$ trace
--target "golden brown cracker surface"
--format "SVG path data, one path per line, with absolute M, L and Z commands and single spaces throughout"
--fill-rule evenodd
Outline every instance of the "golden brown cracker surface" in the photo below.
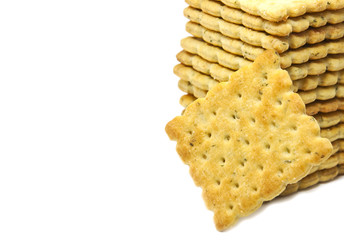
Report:
M 224 230 L 233 225 L 238 218 L 252 213 L 265 201 L 270 200 L 277 196 L 285 189 L 288 184 L 296 183 L 308 174 L 312 167 L 318 166 L 328 158 L 332 151 L 332 146 L 328 139 L 320 137 L 320 129 L 314 118 L 305 114 L 305 107 L 299 95 L 291 91 L 291 81 L 287 73 L 279 68 L 279 59 L 278 54 L 271 50 L 258 57 L 254 63 L 242 68 L 231 76 L 230 81 L 218 84 L 210 90 L 205 98 L 198 99 L 187 107 L 183 115 L 175 118 L 166 125 L 166 131 L 171 140 L 177 141 L 177 151 L 184 163 L 190 166 L 190 173 L 195 183 L 203 189 L 203 197 L 207 207 L 214 212 L 214 221 L 218 230 Z

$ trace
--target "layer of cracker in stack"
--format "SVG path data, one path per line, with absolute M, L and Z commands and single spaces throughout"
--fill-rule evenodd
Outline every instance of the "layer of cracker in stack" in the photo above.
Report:
M 310 172 L 308 177 L 288 187 L 282 195 L 286 195 L 321 182 L 332 180 L 338 175 L 344 174 L 344 120 L 344 1 L 317 1 L 317 5 L 310 1 L 236 0 L 185 0 L 189 5 L 184 11 L 184 15 L 190 20 L 186 25 L 186 30 L 191 36 L 181 40 L 182 51 L 176 56 L 180 63 L 174 69 L 175 74 L 180 78 L 178 85 L 180 89 L 188 94 L 181 97 L 180 103 L 185 107 L 196 99 L 205 97 L 208 91 L 221 82 L 226 82 L 235 71 L 251 63 L 267 49 L 272 49 L 278 52 L 280 56 L 280 66 L 288 72 L 293 83 L 293 91 L 299 94 L 306 106 L 306 113 L 314 117 L 321 128 L 321 135 L 329 139 L 332 143 L 334 148 L 331 157 L 317 169 Z

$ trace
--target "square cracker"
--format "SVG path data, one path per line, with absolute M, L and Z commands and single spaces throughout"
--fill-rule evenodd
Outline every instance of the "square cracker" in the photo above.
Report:
M 277 22 L 284 21 L 290 17 L 297 17 L 302 15 L 306 13 L 315 12 L 320 12 L 326 10 L 336 10 L 344 8 L 344 1 L 338 0 L 316 0 L 318 1 L 310 0 L 250 0 L 221 0 L 221 2 L 228 6 L 241 9 L 244 11 L 253 15 L 261 16 L 263 18 L 273 22 Z
M 260 207 L 263 202 L 274 198 L 282 192 L 288 184 L 295 183 L 307 175 L 312 168 L 319 165 L 329 157 L 332 151 L 332 145 L 328 139 L 320 137 L 320 129 L 314 118 L 305 114 L 305 106 L 299 96 L 291 91 L 291 81 L 287 72 L 279 69 L 279 55 L 270 49 L 258 57 L 254 63 L 242 68 L 232 75 L 229 82 L 218 84 L 210 90 L 205 98 L 198 99 L 187 107 L 183 115 L 175 118 L 166 125 L 166 131 L 171 140 L 177 140 L 177 151 L 184 163 L 190 166 L 190 173 L 196 185 L 201 186 L 203 190 L 203 197 L 207 207 L 214 212 L 214 219 L 216 227 L 220 231 L 226 229 L 235 223 L 238 218 L 250 214 Z
M 302 32 L 306 30 L 310 27 L 317 28 L 324 26 L 328 24 L 335 24 L 340 23 L 344 21 L 344 9 L 332 11 L 324 11 L 316 13 L 311 13 L 300 16 L 301 17 L 290 18 L 285 21 L 281 22 L 274 22 L 268 21 L 260 17 L 256 16 L 246 13 L 239 9 L 229 7 L 221 3 L 214 0 L 185 0 L 189 5 L 195 8 L 200 9 L 204 12 L 217 17 L 220 17 L 228 22 L 238 24 L 259 31 L 264 31 L 272 35 L 279 36 L 287 36 L 293 32 Z

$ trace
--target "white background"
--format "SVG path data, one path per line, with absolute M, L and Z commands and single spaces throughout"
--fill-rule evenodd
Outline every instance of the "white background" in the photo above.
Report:
M 114 1 L 96 0 L 22 1 L 0 1 L 0 239 L 220 239 L 249 239 L 254 237 L 260 239 L 326 239 L 342 235 L 344 210 L 343 177 L 327 184 L 266 204 L 253 215 L 242 220 L 231 230 L 221 233 L 215 230 L 211 212 L 207 210 L 201 197 L 201 189 L 195 187 L 186 167 L 175 152 L 175 142 L 170 142 L 164 131 L 165 124 L 183 110 L 178 102 L 182 94 L 177 87 L 178 78 L 171 71 L 177 63 L 175 56 L 181 49 L 179 41 L 188 34 L 184 29 L 186 20 L 183 16 L 183 10 L 186 5 L 183 1 Z

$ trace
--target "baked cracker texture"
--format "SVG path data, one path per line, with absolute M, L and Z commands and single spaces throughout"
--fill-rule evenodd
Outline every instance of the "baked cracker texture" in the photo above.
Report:
M 312 168 L 318 166 L 328 158 L 333 150 L 330 140 L 320 137 L 320 129 L 314 118 L 306 115 L 305 106 L 298 94 L 292 92 L 291 87 L 292 82 L 286 71 L 280 69 L 278 53 L 269 49 L 258 57 L 254 63 L 242 68 L 233 74 L 229 82 L 219 83 L 209 91 L 206 97 L 198 99 L 187 107 L 183 115 L 175 118 L 166 125 L 166 131 L 171 140 L 177 141 L 177 151 L 184 163 L 190 166 L 190 173 L 196 185 L 203 189 L 203 196 L 206 206 L 214 212 L 214 220 L 216 228 L 220 231 L 225 230 L 234 224 L 238 218 L 249 215 L 260 207 L 263 202 L 270 200 L 281 194 L 288 184 L 296 183 L 310 172 Z
M 189 5 L 195 8 L 200 9 L 204 12 L 217 17 L 220 17 L 228 22 L 243 25 L 248 28 L 260 31 L 264 31 L 272 35 L 279 36 L 289 36 L 293 32 L 303 32 L 311 27 L 316 28 L 331 24 L 335 24 L 340 23 L 344 21 L 344 9 L 330 11 L 325 11 L 314 13 L 309 13 L 298 17 L 290 18 L 285 21 L 281 22 L 272 22 L 264 19 L 260 17 L 249 14 L 239 9 L 229 7 L 219 2 L 211 0 L 185 0 Z
M 221 0 L 221 2 L 230 7 L 243 9 L 242 10 L 253 15 L 261 16 L 263 18 L 275 22 L 284 21 L 290 17 L 297 17 L 310 12 L 320 12 L 326 10 L 336 10 L 344 8 L 344 2 L 340 0 L 302 0 L 304 1 L 296 0 Z

